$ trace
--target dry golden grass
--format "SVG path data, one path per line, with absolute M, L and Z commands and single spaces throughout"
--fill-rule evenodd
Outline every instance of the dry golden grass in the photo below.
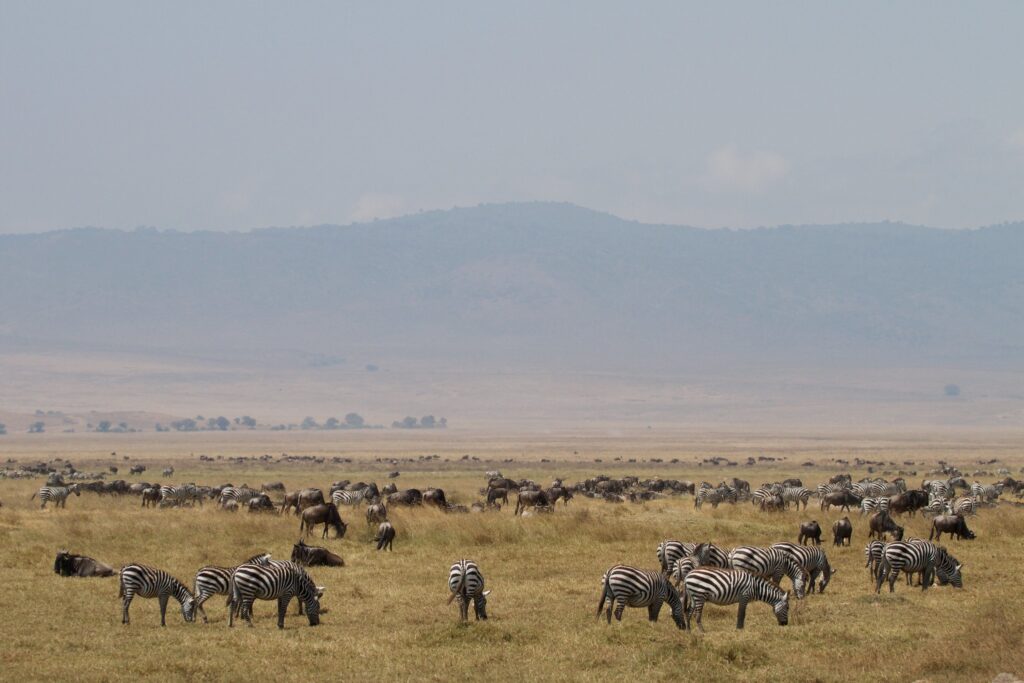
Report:
M 28 498 L 41 481 L 0 481 L 0 560 L 5 586 L 0 623 L 0 665 L 4 680 L 117 680 L 150 677 L 220 680 L 256 674 L 291 681 L 357 676 L 370 679 L 603 679 L 620 678 L 727 680 L 989 680 L 1002 671 L 1024 673 L 1024 616 L 1020 608 L 1019 572 L 1024 563 L 1024 510 L 1008 506 L 982 512 L 969 522 L 978 535 L 977 541 L 947 543 L 964 565 L 965 588 L 909 589 L 900 581 L 895 594 L 875 595 L 863 563 L 866 524 L 856 514 L 853 548 L 825 548 L 838 572 L 824 595 L 810 595 L 795 608 L 789 627 L 778 628 L 767 604 L 751 606 L 745 631 L 735 630 L 736 608 L 707 607 L 704 637 L 678 631 L 664 610 L 659 624 L 648 624 L 645 610 L 627 610 L 622 624 L 595 620 L 602 571 L 619 562 L 654 568 L 656 544 L 662 539 L 711 540 L 723 546 L 794 540 L 799 521 L 814 518 L 826 529 L 841 513 L 806 512 L 764 516 L 746 505 L 694 511 L 690 496 L 635 507 L 579 499 L 549 516 L 514 518 L 509 508 L 497 514 L 447 515 L 428 509 L 391 511 L 398 533 L 393 554 L 375 552 L 360 511 L 343 513 L 350 525 L 347 537 L 324 543 L 346 559 L 346 568 L 310 570 L 318 584 L 327 586 L 322 624 L 313 629 L 291 608 L 284 632 L 277 630 L 274 604 L 257 603 L 255 628 L 228 627 L 222 598 L 206 603 L 211 624 L 184 624 L 173 601 L 162 630 L 156 600 L 135 599 L 130 627 L 121 626 L 116 579 L 61 579 L 51 571 L 55 551 L 63 546 L 115 565 L 136 561 L 163 567 L 191 585 L 196 569 L 207 563 L 233 564 L 263 549 L 285 559 L 298 535 L 297 518 L 220 513 L 211 504 L 200 510 L 143 510 L 135 497 L 112 501 L 87 494 L 69 500 L 67 509 L 40 511 Z M 507 474 L 548 482 L 555 472 L 571 481 L 603 471 L 715 480 L 735 474 L 756 483 L 793 474 L 818 482 L 831 470 L 797 468 L 803 454 L 792 454 L 787 466 L 769 469 L 715 469 L 666 463 L 683 449 L 646 444 L 643 457 L 666 457 L 663 465 L 570 462 L 497 465 Z M 288 486 L 327 485 L 339 477 L 383 481 L 388 467 L 365 459 L 350 465 L 210 464 L 178 459 L 174 481 L 258 483 L 281 478 Z M 459 625 L 457 607 L 447 605 L 446 575 L 450 562 L 465 555 L 479 562 L 491 591 L 488 622 Z M 441 485 L 459 502 L 473 501 L 490 463 L 454 462 L 402 467 L 401 486 Z M 927 537 L 926 521 L 908 520 L 908 533 Z M 961 451 L 957 460 L 970 463 L 986 450 Z M 89 468 L 84 447 L 75 465 Z M 519 444 L 505 444 L 506 452 L 518 452 Z M 151 445 L 154 464 L 160 447 Z

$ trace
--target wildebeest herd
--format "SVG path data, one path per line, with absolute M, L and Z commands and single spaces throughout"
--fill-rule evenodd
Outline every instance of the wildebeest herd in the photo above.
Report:
M 322 524 L 321 538 L 344 537 L 348 528 L 339 510 L 365 505 L 367 526 L 378 525 L 374 540 L 377 550 L 392 550 L 397 531 L 388 518 L 388 507 L 429 505 L 449 513 L 498 511 L 515 494 L 514 516 L 553 513 L 559 500 L 566 505 L 577 496 L 617 503 L 638 503 L 692 493 L 695 508 L 748 501 L 762 511 L 807 510 L 809 499 L 817 497 L 821 511 L 836 507 L 849 512 L 855 506 L 866 520 L 870 540 L 864 553 L 876 593 L 887 581 L 891 593 L 901 572 L 925 590 L 935 583 L 963 587 L 962 564 L 939 541 L 944 533 L 960 541 L 976 538 L 965 521 L 981 509 L 996 504 L 1005 491 L 1021 495 L 1024 485 L 1008 477 L 994 484 L 969 484 L 951 467 L 942 478 L 924 480 L 918 489 L 908 489 L 905 480 L 864 479 L 855 483 L 849 474 L 838 475 L 810 490 L 798 478 L 764 484 L 755 489 L 739 478 L 716 485 L 673 480 L 599 476 L 570 485 L 557 478 L 547 489 L 527 479 L 513 480 L 491 471 L 477 501 L 468 506 L 452 503 L 441 488 L 398 490 L 394 482 L 380 489 L 375 483 L 337 481 L 325 491 L 311 487 L 288 492 L 282 482 L 267 482 L 257 489 L 244 485 L 209 486 L 114 482 L 67 483 L 52 478 L 36 494 L 43 503 L 64 507 L 68 496 L 91 492 L 101 495 L 138 495 L 142 506 L 162 508 L 201 506 L 207 500 L 223 511 L 269 512 L 298 515 L 300 536 L 289 561 L 276 560 L 262 552 L 235 566 L 206 566 L 197 570 L 192 589 L 160 568 L 128 563 L 118 571 L 123 623 L 129 624 L 129 608 L 134 597 L 158 598 L 163 626 L 169 599 L 179 601 L 184 620 L 193 622 L 197 613 L 207 622 L 203 604 L 213 595 L 227 595 L 229 626 L 239 617 L 251 625 L 254 600 L 278 600 L 278 626 L 282 628 L 288 603 L 296 597 L 311 626 L 319 624 L 322 591 L 306 570 L 310 566 L 344 567 L 344 558 L 325 548 L 305 544 L 305 537 Z M 687 629 L 693 617 L 701 631 L 704 605 L 738 605 L 737 628 L 743 628 L 748 603 L 760 601 L 769 604 L 780 626 L 788 624 L 791 596 L 803 601 L 807 593 L 824 593 L 835 572 L 821 546 L 822 529 L 816 520 L 800 522 L 796 542 L 779 542 L 768 546 L 746 545 L 725 549 L 712 543 L 666 539 L 656 546 L 657 568 L 614 565 L 602 577 L 598 614 L 621 619 L 625 607 L 647 607 L 649 620 L 657 621 L 662 604 L 668 604 L 677 627 Z M 449 603 L 457 600 L 463 622 L 472 603 L 476 619 L 487 619 L 483 572 L 473 560 L 460 558 L 448 570 Z M 60 550 L 53 571 L 62 576 L 114 576 L 114 569 L 98 560 Z M 930 539 L 906 538 L 896 517 L 919 512 L 932 518 Z M 833 546 L 850 545 L 854 525 L 847 515 L 833 524 Z M 783 577 L 789 580 L 792 592 L 781 589 Z

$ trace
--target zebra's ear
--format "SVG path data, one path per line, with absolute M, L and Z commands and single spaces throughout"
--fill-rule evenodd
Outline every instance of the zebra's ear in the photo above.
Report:
M 483 592 L 482 595 L 485 596 L 489 595 L 492 592 L 489 590 L 487 590 Z
M 956 567 L 956 570 L 959 571 L 961 570 L 963 566 L 962 564 L 958 564 Z

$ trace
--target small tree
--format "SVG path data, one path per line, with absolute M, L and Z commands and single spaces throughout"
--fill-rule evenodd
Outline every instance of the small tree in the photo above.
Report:
M 230 426 L 230 422 L 225 416 L 220 416 L 216 418 L 210 418 L 208 421 L 208 428 L 212 430 L 226 431 Z
M 348 428 L 361 428 L 365 426 L 365 421 L 363 417 L 358 414 L 353 412 L 346 415 L 345 418 L 345 423 Z
M 110 421 L 106 420 L 101 420 L 96 429 L 99 432 L 109 432 L 112 425 Z
M 36 421 L 29 426 L 28 433 L 43 433 L 45 430 L 45 426 L 44 422 L 40 421 Z
M 944 388 L 944 394 L 949 397 L 956 397 L 960 395 L 960 389 L 958 385 L 954 384 L 947 384 Z
M 256 420 L 250 416 L 243 416 L 235 418 L 235 423 L 248 428 L 255 428 L 256 424 Z
M 170 426 L 175 430 L 189 432 L 197 430 L 198 426 L 197 421 L 188 418 L 186 419 L 172 422 Z
M 315 419 L 312 417 L 307 416 L 301 424 L 301 429 L 308 430 L 317 429 L 319 426 Z
M 330 417 L 325 421 L 324 425 L 324 429 L 332 430 L 337 429 L 341 427 L 341 422 L 335 417 Z
M 436 425 L 436 418 L 432 415 L 423 416 L 420 420 L 420 426 L 424 428 L 434 428 Z

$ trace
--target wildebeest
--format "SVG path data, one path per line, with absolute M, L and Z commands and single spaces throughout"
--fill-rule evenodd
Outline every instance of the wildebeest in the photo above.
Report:
M 163 477 L 169 477 L 173 475 L 174 474 L 174 470 L 173 466 L 169 466 L 169 467 L 163 469 L 162 473 Z
M 150 487 L 142 490 L 142 507 L 149 507 L 158 505 L 162 497 L 159 487 Z
M 411 488 L 403 491 L 397 491 L 387 496 L 387 503 L 393 505 L 404 505 L 409 506 L 422 504 L 423 496 L 422 492 L 415 488 Z
M 428 488 L 423 494 L 422 499 L 423 503 L 434 505 L 439 508 L 444 509 L 448 507 L 448 503 L 443 489 L 435 488 Z
M 274 504 L 266 494 L 260 494 L 248 500 L 248 510 L 250 513 L 265 512 L 274 512 L 276 509 Z
M 57 553 L 53 571 L 63 577 L 75 576 L 80 577 L 106 577 L 113 576 L 115 572 L 112 567 L 87 556 L 72 554 L 63 549 Z
M 868 538 L 872 538 L 876 537 L 880 540 L 886 540 L 886 533 L 892 533 L 897 541 L 902 540 L 903 536 L 904 528 L 896 524 L 888 512 L 878 512 L 871 517 L 869 523 L 870 532 Z
M 941 515 L 934 518 L 931 531 L 929 535 L 929 540 L 941 540 L 942 533 L 948 533 L 951 537 L 955 535 L 959 539 L 973 540 L 976 536 L 972 531 L 968 529 L 964 517 L 958 514 L 956 515 Z
M 929 502 L 929 495 L 925 490 L 913 489 L 895 495 L 890 497 L 889 502 L 889 512 L 893 514 L 897 514 L 910 513 L 913 517 L 917 510 L 927 506 Z
M 285 486 L 283 482 L 278 481 L 276 482 L 269 482 L 261 484 L 261 490 L 265 492 L 277 491 L 284 492 L 285 490 Z
M 312 506 L 302 511 L 300 525 L 300 532 L 307 534 L 313 530 L 316 524 L 324 524 L 322 538 L 327 538 L 329 528 L 334 527 L 337 538 L 343 538 L 347 530 L 347 525 L 343 522 L 336 506 L 332 503 Z
M 393 540 L 396 533 L 394 528 L 390 522 L 385 521 L 379 525 L 377 533 L 373 540 L 377 543 L 377 550 L 385 550 L 392 551 Z
M 138 464 L 130 467 L 129 473 L 133 475 L 138 474 L 142 474 L 146 469 L 145 465 Z
M 833 506 L 840 506 L 842 510 L 849 511 L 851 505 L 859 505 L 863 498 L 848 490 L 830 492 L 822 497 L 820 506 L 822 510 L 828 510 Z
M 397 492 L 397 485 L 393 482 L 385 485 L 381 490 L 381 494 L 386 496 L 391 494 Z
M 293 551 L 291 557 L 291 561 L 304 566 L 329 566 L 336 567 L 345 565 L 343 558 L 323 547 L 307 545 L 301 540 L 293 546 Z
M 819 525 L 816 521 L 801 523 L 800 528 L 798 542 L 802 545 L 806 544 L 805 541 L 812 540 L 816 546 L 821 544 L 821 529 Z
M 546 492 L 542 491 L 520 491 L 518 496 L 514 514 L 518 515 L 529 507 L 551 507 L 551 502 L 548 497 Z
M 283 514 L 289 509 L 293 507 L 296 515 L 297 515 L 307 508 L 318 505 L 326 504 L 323 492 L 317 488 L 306 488 L 286 495 L 282 504 L 281 513 Z
M 848 516 L 836 521 L 832 527 L 834 539 L 834 545 L 850 545 L 853 532 L 853 527 Z
M 367 524 L 370 525 L 387 521 L 387 511 L 385 505 L 382 503 L 378 503 L 367 506 L 366 515 Z
M 508 489 L 504 488 L 488 488 L 486 496 L 486 504 L 489 506 L 494 505 L 498 500 L 503 501 L 507 506 L 508 502 Z
M 573 499 L 573 495 L 571 491 L 563 486 L 553 486 L 546 491 L 549 499 L 553 506 L 559 498 L 563 500 L 563 505 L 567 505 L 570 500 Z

